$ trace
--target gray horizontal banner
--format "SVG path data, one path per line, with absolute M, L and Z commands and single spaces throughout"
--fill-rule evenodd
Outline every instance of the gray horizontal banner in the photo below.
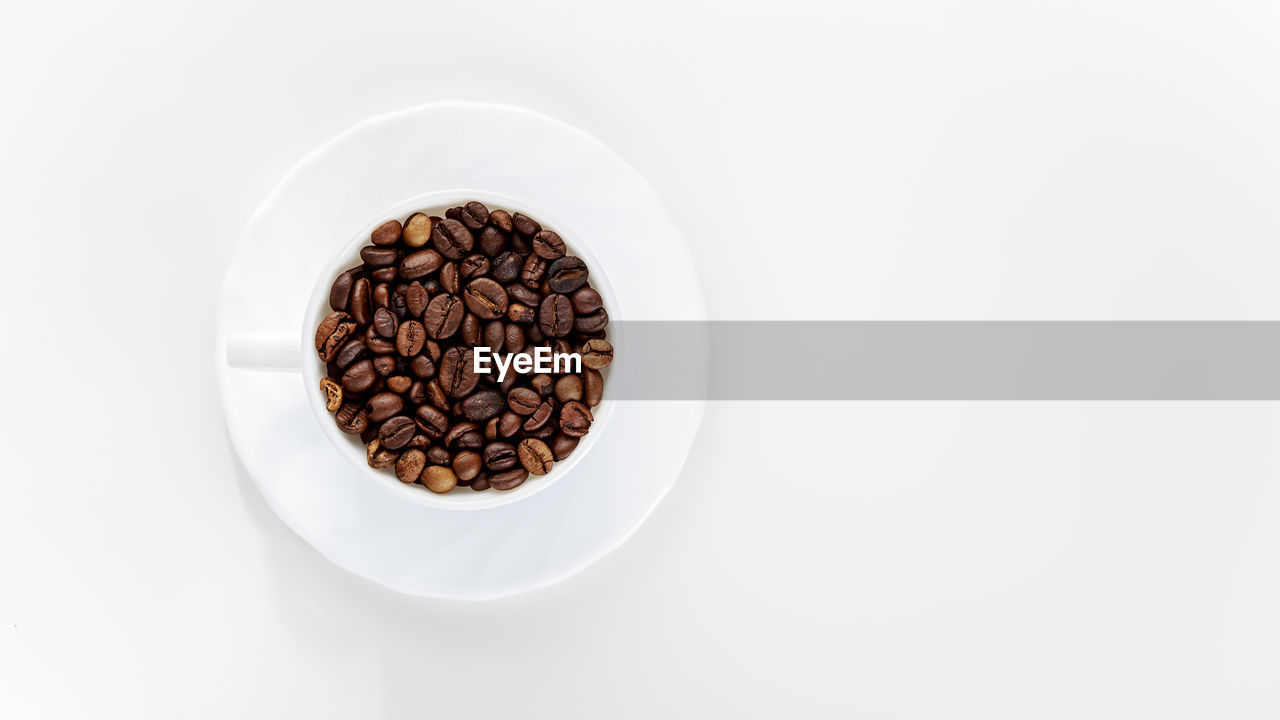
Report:
M 1050 322 L 820 321 L 634 322 L 614 322 L 609 330 L 617 348 L 605 391 L 611 399 L 628 400 L 1280 400 L 1280 321 L 1162 322 Z

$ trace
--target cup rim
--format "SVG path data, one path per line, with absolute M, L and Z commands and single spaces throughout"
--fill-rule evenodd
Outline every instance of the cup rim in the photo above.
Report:
M 300 339 L 303 375 L 310 405 L 324 435 L 355 472 L 399 498 L 430 507 L 456 511 L 484 510 L 510 505 L 542 492 L 570 473 L 594 445 L 612 417 L 615 401 L 605 398 L 592 409 L 592 427 L 568 458 L 555 464 L 545 476 L 532 476 L 518 487 L 507 491 L 490 490 L 475 492 L 459 487 L 449 493 L 437 494 L 419 485 L 402 483 L 392 473 L 368 467 L 365 446 L 358 436 L 343 434 L 336 426 L 319 390 L 319 381 L 324 375 L 324 364 L 316 357 L 314 343 L 315 326 L 329 312 L 328 297 L 334 278 L 349 266 L 359 263 L 358 250 L 367 243 L 370 231 L 390 219 L 403 219 L 416 212 L 444 208 L 475 200 L 487 205 L 525 214 L 535 218 L 545 227 L 552 228 L 563 238 L 571 253 L 586 260 L 591 271 L 592 287 L 600 293 L 606 311 L 612 320 L 621 317 L 617 297 L 599 260 L 567 224 L 552 213 L 523 201 L 493 191 L 463 188 L 433 191 L 394 202 L 361 225 L 331 257 L 318 277 L 305 309 Z M 619 364 L 617 349 L 625 347 L 619 323 L 611 323 L 610 342 L 615 348 L 615 360 L 602 371 L 606 382 Z

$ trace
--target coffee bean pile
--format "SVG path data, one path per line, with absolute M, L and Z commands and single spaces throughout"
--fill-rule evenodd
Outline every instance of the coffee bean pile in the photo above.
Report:
M 328 372 L 320 386 L 339 429 L 363 439 L 370 467 L 392 469 L 403 483 L 419 483 L 435 493 L 446 493 L 461 485 L 476 490 L 517 488 L 531 475 L 542 476 L 571 454 L 589 430 L 604 387 L 600 371 L 612 361 L 613 349 L 605 335 L 609 319 L 599 293 L 590 286 L 588 265 L 568 253 L 562 237 L 527 216 L 471 202 L 447 210 L 445 218 L 416 213 L 403 222 L 390 220 L 376 228 L 360 254 L 362 264 L 338 275 L 328 298 L 332 311 L 318 325 L 314 345 Z M 536 347 L 582 355 L 581 373 L 519 373 L 513 362 L 501 383 L 497 373 L 474 372 L 473 349 L 484 346 L 496 354 L 534 353 Z

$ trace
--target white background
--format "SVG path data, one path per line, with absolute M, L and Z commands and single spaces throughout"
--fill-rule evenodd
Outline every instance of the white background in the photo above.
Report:
M 401 597 L 331 566 L 273 517 L 230 451 L 211 374 L 213 305 L 219 281 L 247 215 L 300 156 L 364 116 L 450 97 L 524 104 L 582 127 L 610 145 L 651 179 L 691 242 L 714 318 L 981 319 L 1276 319 L 1280 173 L 1280 7 L 1268 2 L 809 2 L 544 6 L 531 2 L 374 4 L 232 2 L 6 3 L 0 11 L 0 224 L 5 248 L 0 485 L 0 716 L 17 718 L 474 717 L 1275 718 L 1280 712 L 1279 412 L 1273 403 L 869 403 L 712 405 L 680 484 L 639 533 L 619 551 L 559 587 L 478 606 Z

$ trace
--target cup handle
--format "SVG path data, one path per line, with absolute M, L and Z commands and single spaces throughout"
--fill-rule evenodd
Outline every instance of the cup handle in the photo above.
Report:
M 231 368 L 264 371 L 301 372 L 300 348 L 296 335 L 260 334 L 246 333 L 233 335 L 228 338 L 226 346 L 226 361 Z

